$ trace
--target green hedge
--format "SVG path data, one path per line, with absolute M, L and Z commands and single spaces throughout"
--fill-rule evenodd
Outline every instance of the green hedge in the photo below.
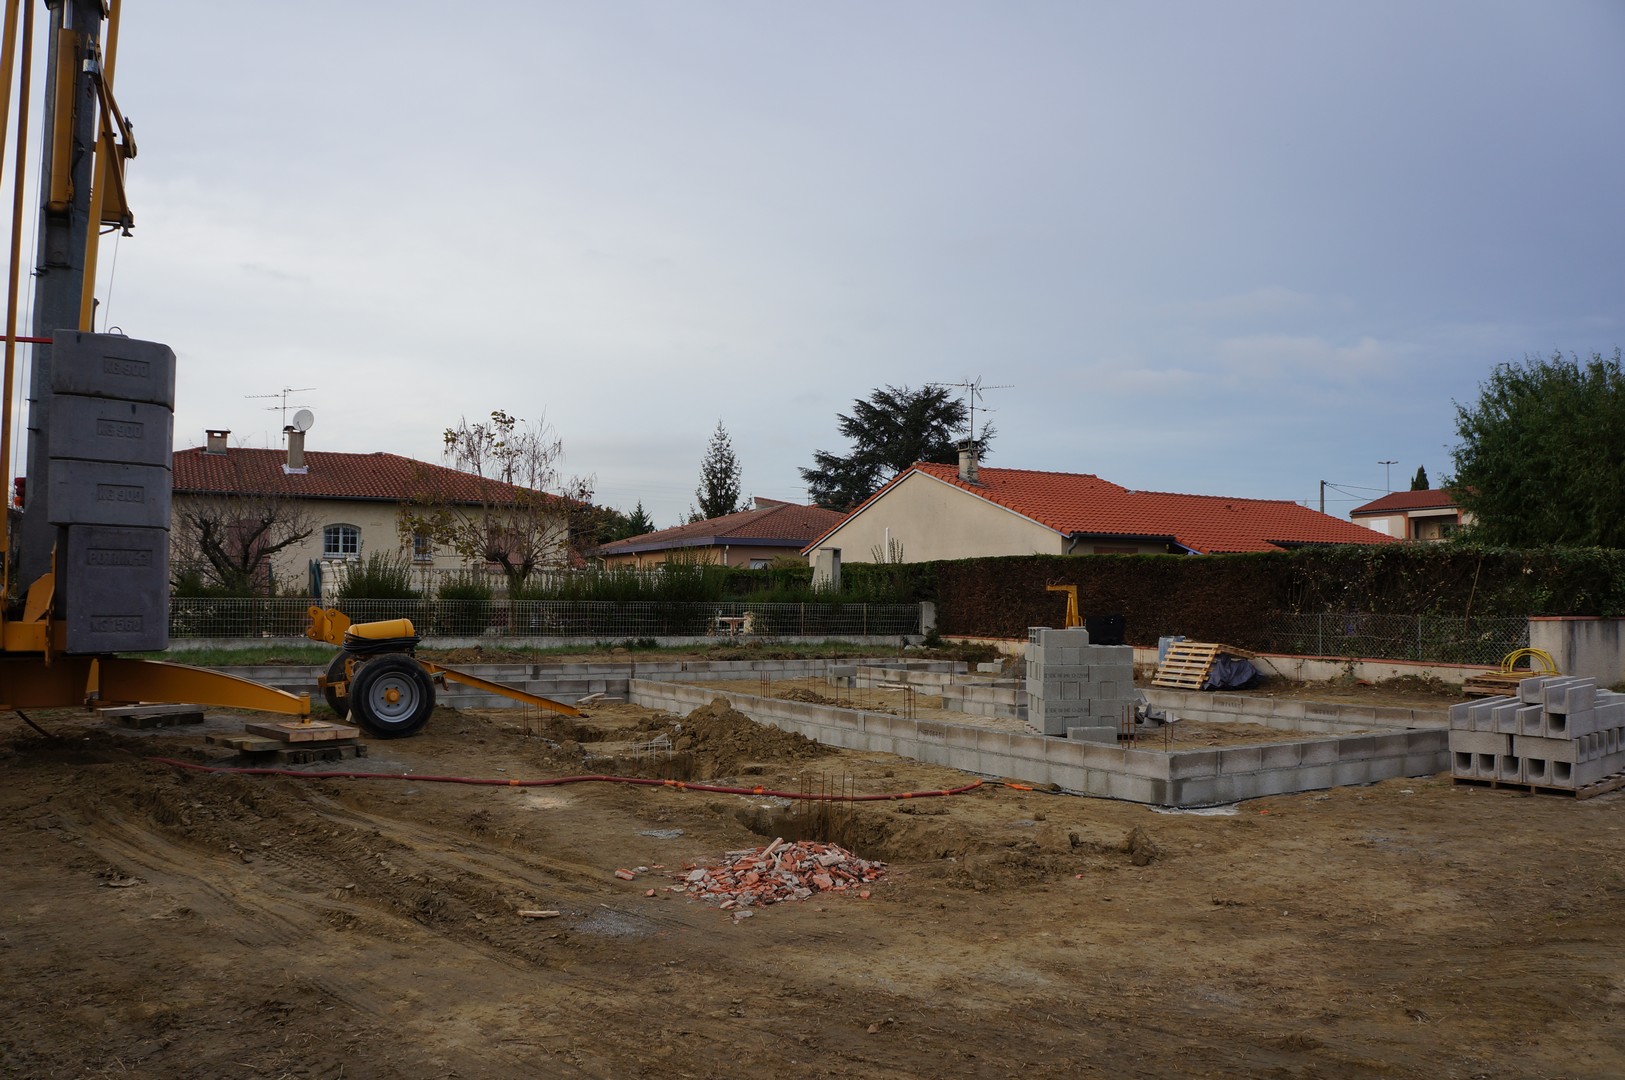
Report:
M 1083 615 L 1124 615 L 1127 640 L 1149 645 L 1165 634 L 1239 643 L 1266 635 L 1277 613 L 1339 611 L 1379 614 L 1521 617 L 1536 615 L 1618 616 L 1625 613 L 1625 551 L 1614 549 L 1558 549 L 1520 550 L 1454 545 L 1407 544 L 1310 548 L 1287 552 L 1216 556 L 1020 556 L 916 564 L 905 599 L 936 599 L 939 631 L 948 635 L 1023 637 L 1030 626 L 1061 626 L 1065 609 L 1065 595 L 1046 591 L 1046 584 L 1076 584 Z

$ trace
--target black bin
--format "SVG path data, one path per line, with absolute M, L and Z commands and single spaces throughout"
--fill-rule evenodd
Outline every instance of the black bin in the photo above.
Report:
M 1124 645 L 1125 617 L 1119 614 L 1112 615 L 1085 616 L 1083 620 L 1084 627 L 1088 634 L 1090 645 Z

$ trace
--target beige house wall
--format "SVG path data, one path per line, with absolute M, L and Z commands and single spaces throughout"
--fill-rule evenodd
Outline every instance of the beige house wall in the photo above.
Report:
M 731 544 L 720 546 L 686 547 L 644 552 L 603 556 L 601 562 L 607 567 L 627 567 L 648 568 L 658 566 L 670 559 L 700 560 L 705 562 L 732 567 L 748 567 L 752 560 L 771 560 L 781 557 L 798 557 L 797 549 L 780 546 L 769 547 Z
M 1414 511 L 1399 510 L 1385 514 L 1364 515 L 1350 519 L 1355 523 L 1391 537 L 1427 541 L 1440 541 L 1449 538 L 1454 528 L 1470 524 L 1473 516 L 1461 512 L 1457 507 Z
M 329 588 L 336 583 L 336 564 L 344 560 L 324 558 L 324 532 L 329 525 L 351 525 L 359 530 L 359 558 L 380 551 L 400 554 L 410 562 L 415 570 L 432 577 L 454 573 L 469 566 L 463 558 L 439 545 L 428 559 L 415 559 L 410 539 L 403 542 L 399 525 L 399 504 L 393 502 L 357 500 L 310 499 L 297 501 L 298 511 L 311 533 L 306 539 L 279 552 L 273 561 L 276 589 L 280 593 L 291 588 L 304 588 L 309 582 L 309 563 L 314 560 L 324 563 L 324 586 Z M 200 496 L 177 494 L 174 498 L 174 516 Z
M 1055 531 L 923 473 L 914 472 L 828 536 L 818 546 L 840 548 L 843 562 L 873 562 L 875 550 L 885 551 L 888 537 L 902 548 L 902 561 L 913 562 L 988 556 L 1065 553 L 1066 539 Z

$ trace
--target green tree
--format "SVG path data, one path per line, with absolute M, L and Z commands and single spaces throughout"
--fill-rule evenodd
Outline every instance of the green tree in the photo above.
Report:
M 701 481 L 696 493 L 698 508 L 691 516 L 691 521 L 704 520 L 730 514 L 744 508 L 741 502 L 741 468 L 733 449 L 730 439 L 720 419 L 701 464 Z
M 1422 491 L 1429 490 L 1430 485 L 1428 477 L 1424 466 L 1419 466 L 1417 471 L 1412 480 L 1410 490 L 1415 491 Z
M 597 523 L 596 542 L 602 544 L 643 535 L 656 530 L 640 499 L 632 513 L 628 514 L 615 508 L 605 507 L 597 508 Z
M 627 538 L 644 535 L 655 530 L 654 522 L 639 500 L 636 504 L 634 511 L 627 516 L 626 525 L 627 532 L 621 538 Z
M 1459 445 L 1452 451 L 1455 475 L 1447 481 L 1459 504 L 1476 519 L 1469 532 L 1473 538 L 1491 544 L 1625 547 L 1625 380 L 1618 348 L 1609 359 L 1596 352 L 1586 361 L 1557 352 L 1545 360 L 1526 356 L 1523 362 L 1498 365 L 1472 405 L 1456 404 Z
M 815 504 L 830 509 L 848 511 L 869 497 L 888 480 L 918 461 L 953 464 L 964 439 L 958 433 L 967 423 L 967 408 L 948 387 L 929 385 L 916 390 L 888 385 L 874 390 L 868 399 L 855 400 L 851 414 L 838 414 L 839 433 L 852 443 L 847 455 L 820 450 L 814 452 L 814 467 L 800 470 Z M 984 457 L 995 431 L 986 425 L 971 445 Z

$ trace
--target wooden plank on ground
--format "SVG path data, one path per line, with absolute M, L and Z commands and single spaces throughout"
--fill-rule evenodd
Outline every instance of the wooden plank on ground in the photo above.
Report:
M 125 706 L 112 706 L 99 709 L 98 714 L 105 718 L 118 721 L 128 726 L 139 728 L 146 728 L 179 724 L 197 724 L 205 722 L 203 707 L 192 704 L 165 704 L 149 703 Z
M 278 722 L 248 722 L 243 725 L 247 732 L 287 743 L 324 742 L 358 737 L 360 732 L 357 727 L 320 721 L 303 722 L 294 720 Z

